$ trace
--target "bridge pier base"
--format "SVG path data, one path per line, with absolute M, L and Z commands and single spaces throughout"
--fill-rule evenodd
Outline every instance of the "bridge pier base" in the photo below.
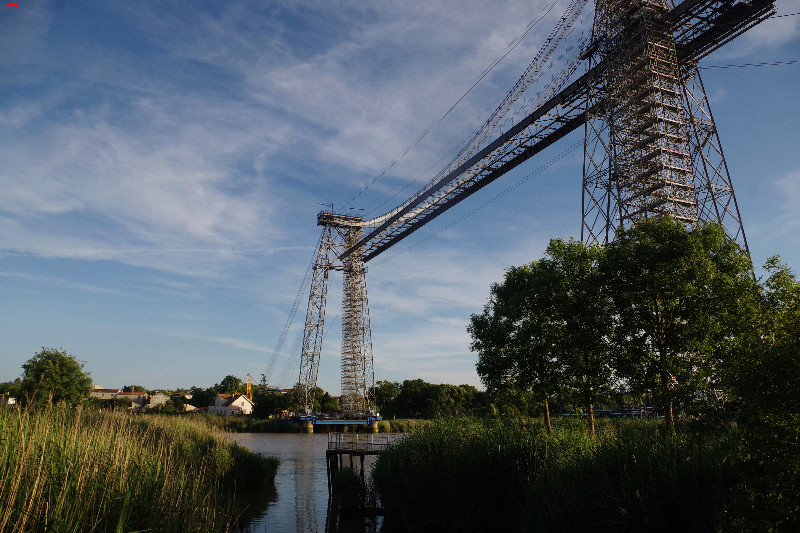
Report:
M 313 434 L 314 432 L 313 422 L 311 420 L 307 420 L 302 422 L 302 432 L 304 433 Z

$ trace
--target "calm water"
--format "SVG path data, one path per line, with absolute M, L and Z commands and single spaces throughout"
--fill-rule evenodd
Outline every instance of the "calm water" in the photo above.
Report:
M 309 434 L 257 434 L 240 433 L 229 435 L 237 443 L 263 455 L 279 457 L 281 463 L 275 478 L 276 495 L 260 495 L 256 501 L 248 502 L 254 515 L 248 531 L 254 533 L 268 532 L 273 533 L 287 532 L 332 533 L 359 532 L 380 530 L 380 523 L 365 526 L 357 524 L 339 524 L 334 517 L 329 517 L 327 478 L 325 455 L 328 443 L 328 435 L 323 433 Z

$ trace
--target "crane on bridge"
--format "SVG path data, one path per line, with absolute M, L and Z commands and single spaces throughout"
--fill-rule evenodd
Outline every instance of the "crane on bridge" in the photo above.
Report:
M 698 68 L 698 61 L 775 13 L 774 0 L 686 0 L 675 6 L 668 0 L 595 0 L 591 37 L 574 49 L 565 66 L 540 93 L 533 108 L 501 134 L 495 129 L 536 77 L 586 5 L 588 0 L 573 0 L 536 57 L 484 126 L 475 133 L 455 159 L 424 187 L 391 211 L 372 219 L 326 210 L 316 216 L 322 232 L 310 273 L 311 284 L 300 356 L 298 415 L 312 413 L 323 338 L 329 273 L 334 270 L 343 272 L 341 379 L 341 407 L 347 417 L 362 417 L 375 413 L 373 356 L 366 284 L 366 263 L 441 214 L 580 127 L 584 127 L 584 154 L 581 239 L 590 243 L 608 243 L 620 229 L 647 217 L 669 215 L 690 224 L 700 221 L 721 222 L 729 238 L 747 252 L 747 243 L 733 188 Z

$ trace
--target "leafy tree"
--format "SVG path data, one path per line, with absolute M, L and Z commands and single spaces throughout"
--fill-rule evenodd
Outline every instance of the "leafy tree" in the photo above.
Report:
M 217 391 L 218 394 L 232 394 L 238 391 L 239 392 L 243 393 L 243 383 L 240 379 L 235 376 L 231 375 L 227 375 L 221 382 L 214 387 Z
M 183 398 L 177 397 L 172 397 L 166 405 L 171 405 L 175 412 L 185 412 L 185 402 Z
M 17 397 L 19 396 L 22 379 L 18 378 L 12 382 L 6 382 L 0 383 L 0 393 L 7 394 L 12 397 Z
M 315 395 L 315 406 L 319 406 L 315 410 L 329 415 L 341 411 L 340 403 L 338 399 L 331 396 L 328 392 L 324 391 L 318 387 L 318 391 Z
M 24 372 L 20 386 L 20 394 L 24 402 L 45 403 L 51 396 L 53 402 L 64 402 L 74 405 L 89 397 L 92 389 L 92 380 L 89 373 L 83 370 L 85 363 L 79 361 L 62 349 L 43 348 L 22 366 Z
M 442 384 L 433 386 L 432 390 L 434 394 L 427 402 L 426 411 L 427 415 L 432 417 L 449 416 L 458 416 L 473 412 L 478 408 L 483 407 L 484 399 L 484 394 L 477 390 L 474 386 L 468 385 L 459 385 Z
M 549 287 L 552 292 L 550 315 L 547 319 L 546 330 L 556 347 L 562 367 L 563 384 L 576 392 L 579 403 L 586 407 L 591 434 L 595 433 L 594 408 L 598 395 L 610 391 L 612 375 L 610 338 L 613 319 L 613 309 L 599 265 L 603 250 L 600 246 L 589 246 L 573 239 L 566 241 L 555 239 L 550 241 L 545 257 L 541 262 L 547 266 Z
M 125 385 L 122 389 L 123 392 L 147 392 L 146 388 L 142 386 L 138 385 Z
M 617 349 L 616 368 L 629 382 L 634 391 L 643 392 L 654 391 L 657 407 L 664 411 L 667 428 L 673 428 L 673 405 L 677 402 L 690 403 L 699 391 L 715 389 L 719 373 L 719 359 L 737 321 L 737 314 L 754 287 L 749 258 L 727 239 L 720 225 L 702 223 L 693 229 L 669 216 L 641 221 L 621 233 L 606 248 L 602 267 L 614 305 L 616 319 L 614 339 Z
M 379 412 L 383 413 L 387 416 L 396 412 L 396 401 L 400 391 L 400 384 L 401 383 L 383 380 L 379 380 L 376 384 L 375 390 L 376 398 L 376 402 Z
M 130 398 L 115 398 L 111 399 L 89 398 L 89 406 L 98 409 L 114 411 L 119 411 L 131 409 L 132 401 Z
M 404 416 L 415 417 L 429 417 L 433 416 L 429 409 L 431 405 L 430 400 L 434 397 L 435 391 L 435 386 L 421 379 L 416 379 L 412 380 L 404 380 L 400 387 L 400 391 L 397 397 L 397 404 L 399 412 Z
M 517 390 L 510 387 L 505 387 L 492 392 L 487 408 L 487 412 L 492 415 L 500 415 L 510 417 L 528 417 L 537 416 L 542 414 L 541 404 L 536 399 L 533 393 L 529 390 Z
M 734 515 L 744 515 L 754 531 L 800 531 L 800 412 L 797 407 L 800 396 L 800 284 L 790 269 L 774 256 L 764 266 L 769 275 L 761 291 L 758 312 L 747 322 L 751 327 L 747 335 L 739 336 L 733 358 L 727 368 L 725 381 L 734 400 L 746 450 L 745 463 L 749 468 L 747 488 L 740 496 Z
M 192 398 L 186 402 L 197 408 L 207 407 L 213 404 L 217 394 L 217 390 L 213 387 L 211 387 L 206 389 L 199 387 L 192 386 L 190 390 Z
M 284 410 L 289 411 L 293 410 L 296 406 L 296 399 L 290 394 L 282 394 L 278 392 L 268 392 L 257 395 L 254 401 L 255 405 L 253 409 L 253 415 L 257 418 L 267 418 L 272 415 L 280 415 Z
M 563 328 L 554 318 L 556 312 L 554 296 L 554 288 L 558 278 L 550 261 L 543 259 L 523 266 L 510 268 L 506 273 L 502 284 L 492 284 L 490 298 L 481 315 L 472 315 L 468 329 L 473 341 L 470 348 L 478 353 L 477 372 L 490 393 L 494 395 L 503 390 L 530 391 L 537 402 L 543 405 L 545 426 L 551 432 L 549 405 L 552 399 L 562 389 L 563 377 L 563 366 L 559 358 L 558 342 L 559 333 Z

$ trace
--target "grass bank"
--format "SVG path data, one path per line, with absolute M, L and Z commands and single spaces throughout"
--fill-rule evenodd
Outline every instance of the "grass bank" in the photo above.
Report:
M 604 435 L 591 440 L 582 424 L 563 420 L 549 436 L 537 422 L 458 420 L 442 420 L 409 436 L 382 454 L 373 469 L 373 480 L 385 510 L 402 522 L 407 531 L 616 531 L 714 531 L 739 478 L 731 458 L 738 454 L 740 442 L 733 430 L 707 430 L 685 426 L 669 434 L 657 423 L 627 421 L 605 426 Z
M 0 410 L 0 531 L 52 532 L 120 531 L 227 531 L 237 529 L 233 502 L 235 493 L 272 484 L 278 464 L 277 459 L 261 457 L 234 444 L 199 420 L 188 417 L 136 416 L 126 413 L 86 411 L 51 405 L 40 409 Z

